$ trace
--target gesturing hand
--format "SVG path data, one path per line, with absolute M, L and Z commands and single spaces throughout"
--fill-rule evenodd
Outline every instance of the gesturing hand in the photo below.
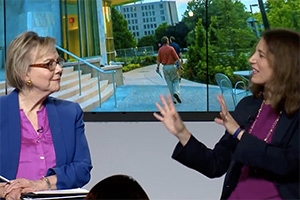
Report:
M 220 116 L 220 118 L 215 118 L 214 121 L 219 124 L 224 126 L 229 133 L 230 134 L 232 135 L 239 126 L 228 111 L 223 97 L 222 95 L 218 95 L 217 98 L 221 107 Z
M 162 107 L 159 103 L 156 102 L 156 105 L 161 114 L 155 113 L 153 113 L 154 117 L 160 121 L 164 124 L 168 131 L 178 138 L 182 145 L 185 145 L 190 137 L 191 134 L 189 132 L 186 128 L 184 124 L 174 106 L 172 99 L 170 95 L 167 95 L 167 100 L 165 100 L 164 96 L 160 94 L 160 99 L 162 103 Z

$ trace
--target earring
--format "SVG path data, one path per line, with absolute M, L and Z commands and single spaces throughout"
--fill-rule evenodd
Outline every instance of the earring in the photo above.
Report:
M 27 82 L 26 80 L 26 85 L 30 87 L 32 86 L 32 82 L 33 81 L 29 80 Z

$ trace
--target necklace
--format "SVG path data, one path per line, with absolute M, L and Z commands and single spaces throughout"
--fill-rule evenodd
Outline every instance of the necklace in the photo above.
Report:
M 265 142 L 268 143 L 268 140 L 270 136 L 273 132 L 279 120 L 282 113 L 282 112 L 281 110 L 278 116 L 273 123 L 271 127 L 271 128 L 268 133 L 264 139 Z M 255 119 L 248 132 L 250 133 L 248 134 L 251 134 L 256 123 L 258 118 L 259 118 L 261 112 L 264 104 L 265 104 L 265 101 L 263 101 L 261 105 L 259 111 L 258 109 L 258 113 Z

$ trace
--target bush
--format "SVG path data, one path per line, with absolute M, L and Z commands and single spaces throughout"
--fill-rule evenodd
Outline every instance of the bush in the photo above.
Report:
M 122 71 L 124 72 L 127 72 L 141 67 L 141 65 L 139 64 L 132 63 L 130 64 L 125 65 L 122 67 Z

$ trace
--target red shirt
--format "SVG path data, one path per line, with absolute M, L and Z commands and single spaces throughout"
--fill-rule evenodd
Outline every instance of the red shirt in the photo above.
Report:
M 176 52 L 173 47 L 172 47 L 167 44 L 165 44 L 160 48 L 158 52 L 157 63 L 162 63 L 164 65 L 168 65 L 175 64 L 175 61 L 179 60 L 179 58 Z

